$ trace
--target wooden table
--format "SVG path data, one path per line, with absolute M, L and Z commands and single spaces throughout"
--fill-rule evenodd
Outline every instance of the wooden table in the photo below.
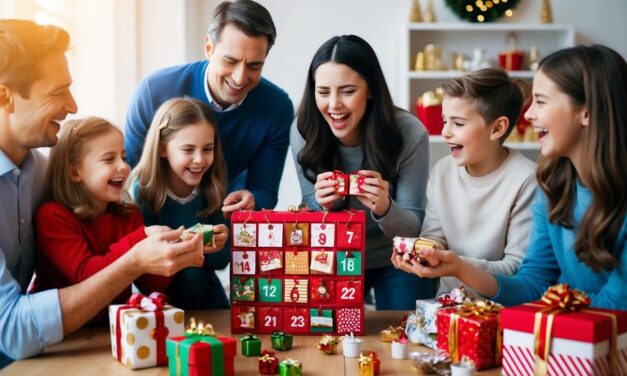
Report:
M 14 375 L 18 376 L 35 375 L 63 376 L 70 375 L 131 375 L 135 376 L 156 375 L 168 375 L 168 367 L 152 368 L 137 370 L 129 370 L 112 357 L 109 331 L 106 326 L 96 328 L 84 328 L 70 335 L 62 342 L 48 348 L 43 354 L 31 359 L 14 362 L 0 372 L 2 376 Z M 339 354 L 327 355 L 317 349 L 316 344 L 320 336 L 294 336 L 293 349 L 285 352 L 277 351 L 278 360 L 283 360 L 289 357 L 303 362 L 303 375 L 360 375 L 357 358 L 344 358 L 341 354 L 341 345 L 338 346 Z M 379 332 L 390 324 L 397 323 L 405 312 L 399 311 L 365 311 L 366 334 L 363 349 L 375 351 L 381 360 L 381 371 L 379 375 L 419 375 L 419 371 L 412 367 L 410 360 L 393 360 L 390 355 L 390 343 L 380 342 Z M 228 310 L 186 312 L 187 319 L 193 316 L 200 320 L 211 323 L 219 334 L 230 336 L 230 315 Z M 236 375 L 259 375 L 257 357 L 242 357 L 239 346 L 235 360 Z M 271 348 L 269 335 L 257 335 L 262 341 L 262 348 Z M 477 375 L 500 375 L 500 368 L 477 372 Z M 413 344 L 409 351 L 433 351 L 433 350 Z

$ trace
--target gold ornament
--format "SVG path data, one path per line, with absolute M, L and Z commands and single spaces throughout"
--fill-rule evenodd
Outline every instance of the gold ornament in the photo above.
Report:
M 410 22 L 422 22 L 423 20 L 422 14 L 419 2 L 419 0 L 413 0 L 412 5 L 410 16 Z
M 539 22 L 545 24 L 549 23 L 553 23 L 553 19 L 551 7 L 550 2 L 550 0 L 543 0 L 541 8 L 540 17 Z
M 434 8 L 433 1 L 432 0 L 428 0 L 427 3 L 426 11 L 424 17 L 424 21 L 427 22 L 436 22 L 436 16 Z

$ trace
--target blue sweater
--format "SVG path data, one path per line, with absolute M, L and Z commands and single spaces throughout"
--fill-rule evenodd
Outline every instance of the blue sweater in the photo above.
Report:
M 277 202 L 278 191 L 289 142 L 290 125 L 294 117 L 293 105 L 287 94 L 275 85 L 262 78 L 258 85 L 248 94 L 240 106 L 235 110 L 214 113 L 218 124 L 220 138 L 227 166 L 229 183 L 238 182 L 228 190 L 246 189 L 254 194 L 256 209 L 266 208 L 273 209 Z M 208 104 L 208 99 L 205 92 L 205 72 L 209 62 L 205 60 L 187 64 L 161 69 L 142 80 L 135 91 L 130 104 L 125 123 L 125 145 L 129 162 L 134 167 L 140 159 L 146 134 L 155 113 L 159 106 L 167 100 L 176 97 L 189 96 Z
M 495 275 L 499 285 L 499 291 L 493 299 L 505 305 L 516 305 L 539 299 L 549 286 L 560 283 L 567 283 L 572 287 L 585 292 L 591 299 L 591 306 L 612 309 L 627 310 L 627 220 L 623 219 L 623 224 L 612 253 L 620 264 L 611 271 L 603 271 L 596 273 L 577 258 L 573 248 L 576 237 L 576 231 L 548 222 L 548 200 L 539 188 L 532 207 L 532 226 L 528 251 L 517 274 L 512 276 Z M 580 223 L 582 218 L 592 201 L 591 191 L 577 183 L 577 200 L 574 210 L 575 229 Z

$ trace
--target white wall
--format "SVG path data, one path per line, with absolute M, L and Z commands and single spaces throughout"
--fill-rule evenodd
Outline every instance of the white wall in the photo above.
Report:
M 72 72 L 75 83 L 72 88 L 77 98 L 80 115 L 96 114 L 108 118 L 122 125 L 128 101 L 136 82 L 145 75 L 158 68 L 202 58 L 203 39 L 211 11 L 220 1 L 209 0 L 55 0 L 62 12 L 61 21 L 72 35 Z M 308 65 L 316 49 L 331 36 L 350 33 L 359 35 L 369 41 L 377 53 L 393 96 L 398 102 L 400 82 L 400 41 L 409 13 L 411 0 L 259 0 L 272 14 L 278 30 L 277 41 L 268 58 L 263 75 L 286 90 L 297 107 L 302 94 Z M 627 0 L 590 1 L 586 0 L 552 0 L 554 23 L 574 25 L 577 43 L 603 43 L 627 57 L 627 44 L 623 42 L 627 31 Z M 279 210 L 300 201 L 299 190 L 290 153 L 288 158 L 279 196 Z M 37 0 L 0 0 L 0 17 L 33 18 Z M 514 11 L 514 17 L 499 22 L 536 23 L 539 16 L 541 0 L 522 0 Z M 458 22 L 456 16 L 446 8 L 443 0 L 433 0 L 438 22 Z M 424 13 L 425 0 L 420 0 Z

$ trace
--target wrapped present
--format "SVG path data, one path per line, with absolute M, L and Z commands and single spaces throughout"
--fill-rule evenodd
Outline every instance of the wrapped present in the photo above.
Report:
M 193 318 L 191 328 L 185 332 L 185 336 L 169 338 L 167 341 L 167 353 L 169 360 L 169 375 L 191 376 L 210 375 L 234 375 L 234 358 L 236 354 L 236 342 L 233 338 L 225 337 L 216 337 L 212 325 L 205 325 L 200 321 L 197 327 Z
M 235 278 L 232 282 L 231 290 L 232 292 L 232 299 L 235 301 L 255 301 L 255 293 L 254 278 L 239 277 L 241 278 Z
M 380 371 L 380 361 L 376 353 L 372 351 L 370 352 L 362 352 L 359 357 L 359 364 L 360 376 L 372 376 L 377 375 Z
M 302 365 L 299 361 L 289 358 L 279 363 L 279 372 L 280 376 L 302 376 Z
M 278 373 L 278 365 L 279 361 L 274 352 L 270 351 L 264 349 L 261 354 L 261 355 L 258 359 L 259 370 L 260 374 L 270 375 L 274 375 Z
M 380 340 L 383 342 L 391 342 L 400 338 L 402 333 L 403 333 L 403 329 L 399 327 L 395 327 L 391 325 L 386 329 L 380 331 Z
M 521 70 L 523 64 L 524 56 L 524 51 L 519 48 L 519 42 L 517 34 L 513 32 L 509 32 L 506 37 L 506 43 L 510 45 L 511 49 L 506 50 L 502 51 L 498 54 L 499 66 L 504 69 L 510 71 L 516 71 Z
M 443 127 L 442 116 L 442 96 L 436 91 L 428 91 L 416 100 L 416 115 L 425 127 L 427 130 L 429 135 L 441 135 Z
M 168 364 L 166 353 L 166 337 L 182 336 L 184 331 L 184 314 L 182 310 L 166 304 L 165 295 L 158 293 L 153 293 L 146 297 L 140 294 L 133 294 L 125 305 L 109 305 L 109 315 L 111 330 L 112 353 L 114 357 L 129 368 L 133 369 L 160 366 Z
M 213 244 L 214 236 L 213 225 L 197 223 L 193 226 L 185 230 L 181 236 L 181 239 L 187 239 L 191 235 L 198 233 L 202 234 L 203 238 L 203 244 L 206 246 L 212 246 Z
M 242 355 L 250 357 L 251 356 L 257 356 L 261 355 L 261 341 L 255 334 L 249 334 L 244 336 L 240 337 L 241 347 L 241 351 Z
M 292 349 L 293 339 L 293 335 L 287 333 L 281 332 L 274 332 L 271 337 L 272 348 L 276 350 L 286 351 Z
M 322 351 L 327 354 L 334 354 L 336 353 L 337 345 L 339 342 L 339 337 L 337 337 L 329 335 L 325 335 L 321 337 L 321 338 L 318 342 L 317 347 Z
M 423 374 L 437 373 L 438 374 L 447 374 L 446 371 L 450 370 L 451 363 L 449 355 L 446 351 L 438 350 L 434 353 L 430 352 L 429 353 L 423 352 L 412 352 L 409 356 L 413 367 L 419 370 Z
M 589 300 L 584 293 L 569 288 L 567 284 L 550 287 L 540 301 L 503 309 L 501 313 L 501 324 L 503 328 L 503 366 L 502 370 L 504 375 L 535 375 L 552 375 L 573 373 L 585 375 L 610 374 L 627 375 L 627 311 L 618 311 L 594 308 L 588 308 Z
M 333 274 L 333 269 L 335 252 L 329 251 L 323 251 L 320 250 L 316 251 L 311 251 L 311 261 L 310 270 L 312 274 Z
M 437 349 L 448 351 L 452 362 L 459 362 L 462 356 L 466 356 L 475 362 L 477 369 L 483 369 L 499 365 L 501 361 L 501 335 L 498 322 L 498 317 L 501 306 L 491 301 L 479 301 L 475 302 L 469 302 L 457 307 L 439 309 L 436 314 L 437 336 Z
M 349 193 L 349 175 L 341 171 L 334 170 L 330 179 L 336 181 L 335 187 L 336 193 L 342 196 L 347 196 Z
M 366 176 L 358 173 L 352 173 L 349 177 L 350 183 L 349 190 L 349 194 L 352 195 L 360 195 L 364 193 L 362 186 L 365 182 Z

